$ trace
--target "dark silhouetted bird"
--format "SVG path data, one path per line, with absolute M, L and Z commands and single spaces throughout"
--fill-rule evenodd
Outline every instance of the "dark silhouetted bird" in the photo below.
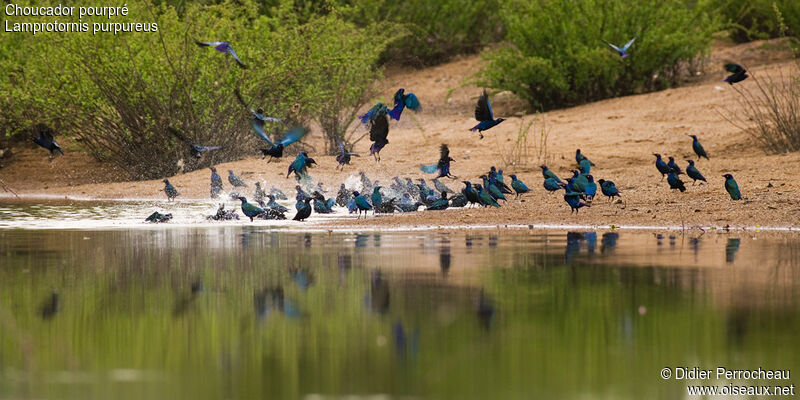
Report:
M 636 39 L 635 37 L 630 40 L 623 46 L 619 47 L 609 42 L 606 43 L 619 54 L 622 59 L 624 59 L 630 56 L 631 55 L 627 52 Z
M 339 148 L 339 153 L 336 157 L 336 161 L 338 162 L 338 168 L 343 170 L 344 165 L 349 165 L 352 156 L 360 157 L 357 153 L 349 152 L 345 146 L 344 143 L 337 139 L 337 143 Z
M 389 121 L 388 116 L 384 114 L 384 115 L 376 117 L 371 123 L 370 128 L 370 140 L 373 142 L 370 148 L 370 155 L 374 156 L 375 160 L 379 162 L 380 160 L 380 152 L 389 142 L 387 138 L 389 131 Z
M 443 210 L 447 209 L 449 205 L 449 201 L 447 197 L 447 193 L 445 192 L 441 192 L 441 198 L 433 202 L 433 204 L 427 207 L 427 210 Z
M 667 164 L 667 163 L 662 160 L 662 156 L 661 155 L 657 153 L 653 153 L 653 154 L 656 158 L 655 165 L 658 170 L 662 175 L 662 181 L 666 175 L 670 173 L 671 169 Z
M 516 198 L 526 193 L 530 192 L 530 190 L 525 184 L 525 183 L 518 179 L 516 175 L 514 174 L 509 175 L 512 179 L 511 186 L 514 190 L 516 194 Z
M 739 188 L 737 183 L 731 174 L 726 174 L 722 176 L 725 178 L 725 188 L 732 200 L 741 200 L 742 198 Z
M 600 188 L 602 193 L 609 198 L 609 201 L 613 199 L 613 197 L 621 197 L 621 196 L 613 181 L 599 179 L 598 182 L 600 184 Z
M 687 135 L 691 137 L 692 137 L 693 141 L 692 145 L 693 151 L 697 154 L 698 158 L 698 159 L 704 157 L 709 160 L 709 158 L 705 150 L 702 145 L 699 141 L 696 135 Z
M 479 121 L 479 123 L 469 130 L 473 132 L 477 131 L 479 133 L 481 140 L 483 137 L 483 132 L 499 124 L 505 120 L 504 118 L 499 118 L 495 119 L 493 113 L 489 100 L 488 94 L 485 89 L 479 98 L 475 110 L 475 119 Z
M 60 308 L 60 295 L 56 292 L 52 292 L 39 307 L 39 315 L 42 319 L 46 320 L 52 318 L 56 314 L 57 314 Z
M 559 190 L 562 186 L 564 184 L 561 184 L 553 178 L 548 178 L 543 181 L 543 186 L 547 191 L 552 192 Z
M 562 180 L 545 165 L 541 165 L 540 168 L 542 169 L 542 173 L 544 178 L 547 179 L 549 178 L 554 180 L 558 183 L 563 183 Z
M 261 131 L 262 135 L 258 135 L 263 139 L 269 143 L 272 147 L 260 149 L 262 155 L 262 159 L 268 156 L 270 157 L 269 162 L 274 158 L 281 158 L 286 147 L 302 139 L 309 131 L 306 127 L 299 126 L 290 130 L 283 136 L 281 140 L 277 142 L 273 142 Z
M 247 187 L 247 186 L 242 179 L 235 174 L 232 170 L 229 170 L 229 174 L 228 179 L 230 184 L 235 187 Z
M 704 177 L 695 166 L 693 160 L 685 160 L 689 163 L 686 169 L 686 173 L 689 178 L 693 179 L 693 185 L 699 180 L 706 182 L 706 178 L 704 178 Z
M 306 152 L 300 152 L 297 156 L 295 160 L 289 165 L 287 175 L 287 179 L 294 171 L 296 179 L 300 180 L 302 178 L 307 175 L 307 170 L 312 164 L 316 164 L 315 160 L 308 156 Z
M 675 172 L 671 171 L 668 175 L 667 177 L 667 181 L 671 189 L 677 189 L 681 191 L 679 192 L 683 192 L 686 190 L 684 184 Z
M 569 192 L 569 191 L 564 194 L 564 199 L 570 207 L 572 212 L 578 213 L 578 210 L 583 207 L 590 207 L 590 205 L 582 201 L 581 196 L 584 194 L 577 192 Z
M 166 214 L 162 214 L 157 211 L 156 211 L 151 214 L 145 219 L 146 222 L 155 223 L 162 223 L 167 222 L 173 218 L 173 215 L 170 213 Z
M 745 72 L 747 72 L 741 65 L 733 63 L 727 63 L 724 67 L 726 71 L 732 73 L 723 80 L 731 85 L 743 81 L 750 76 Z
M 450 175 L 450 162 L 456 161 L 449 156 L 449 149 L 446 143 L 440 146 L 440 158 L 438 162 L 434 164 L 425 165 L 421 165 L 420 168 L 423 172 L 428 173 L 434 173 L 438 171 L 437 178 L 442 177 L 449 177 L 457 180 L 457 177 Z
M 500 207 L 500 206 L 491 194 L 485 190 L 480 184 L 475 184 L 474 186 L 478 193 L 479 199 L 480 204 L 485 207 L 490 206 L 496 207 Z
M 466 185 L 460 192 L 465 196 L 467 200 L 470 204 L 474 204 L 481 205 L 480 199 L 478 193 L 469 181 L 461 181 Z
M 670 171 L 675 173 L 678 175 L 683 174 L 682 170 L 680 168 L 675 161 L 673 157 L 669 156 L 668 159 L 667 165 L 670 169 Z
M 371 123 L 379 118 L 387 115 L 388 111 L 387 107 L 382 103 L 377 103 L 365 113 L 358 116 L 363 124 Z
M 55 140 L 53 135 L 51 131 L 47 128 L 43 126 L 39 128 L 39 136 L 31 138 L 36 144 L 50 152 L 49 158 L 52 160 L 56 152 L 62 155 L 64 154 L 61 148 Z
M 421 110 L 421 105 L 417 97 L 411 92 L 406 94 L 403 88 L 401 88 L 394 94 L 394 108 L 388 112 L 388 113 L 392 119 L 399 120 L 403 110 L 407 107 L 413 111 L 417 112 Z
M 354 191 L 353 194 L 355 202 L 355 206 L 357 207 L 360 219 L 361 212 L 365 212 L 364 213 L 366 217 L 367 210 L 368 211 L 373 209 L 372 205 L 368 202 L 366 198 L 357 191 Z
M 299 221 L 303 221 L 311 215 L 312 211 L 312 207 L 310 203 L 312 199 L 311 197 L 307 197 L 302 200 L 298 201 L 295 206 L 297 212 L 293 218 L 293 220 Z
M 211 177 L 211 184 L 210 193 L 212 198 L 216 198 L 223 189 L 223 183 L 221 178 L 218 174 L 215 167 L 208 167 L 212 170 Z
M 171 134 L 187 145 L 192 156 L 198 159 L 202 157 L 202 154 L 208 151 L 216 150 L 223 148 L 220 146 L 202 146 L 192 142 L 177 129 L 173 127 L 167 127 Z
M 259 207 L 249 203 L 245 197 L 237 197 L 241 202 L 241 208 L 244 215 L 250 218 L 251 222 L 252 222 L 254 218 L 265 211 Z
M 169 201 L 170 201 L 176 198 L 179 194 L 177 190 L 168 180 L 169 179 L 164 179 L 163 182 L 165 184 L 164 191 Z
M 214 47 L 214 49 L 220 52 L 230 54 L 240 67 L 245 69 L 247 68 L 244 64 L 238 57 L 236 53 L 231 45 L 229 41 L 207 42 L 195 41 L 198 46 L 205 47 Z

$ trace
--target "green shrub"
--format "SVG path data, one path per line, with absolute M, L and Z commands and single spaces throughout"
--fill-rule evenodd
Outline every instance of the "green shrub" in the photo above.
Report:
M 713 34 L 720 25 L 705 12 L 703 5 L 689 6 L 686 0 L 644 0 L 633 2 L 622 0 L 568 0 L 562 1 L 540 0 L 509 0 L 503 3 L 500 14 L 507 30 L 508 45 L 486 53 L 488 64 L 478 76 L 478 83 L 491 88 L 511 91 L 537 108 L 547 109 L 572 105 L 610 97 L 666 88 L 677 83 L 683 73 L 690 71 L 698 57 L 709 49 Z M 629 58 L 623 59 L 609 47 L 606 41 L 621 45 L 633 37 L 637 37 Z
M 800 1 L 794 0 L 752 0 L 748 1 L 730 0 L 713 0 L 712 5 L 713 9 L 721 15 L 730 28 L 730 38 L 737 42 L 746 42 L 754 40 L 774 38 L 782 36 L 800 36 Z M 782 30 L 780 19 L 784 21 L 785 31 Z M 781 18 L 776 15 L 775 7 L 779 11 Z

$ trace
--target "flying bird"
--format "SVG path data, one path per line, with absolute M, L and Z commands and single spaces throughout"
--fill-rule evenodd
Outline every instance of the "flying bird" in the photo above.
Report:
M 337 139 L 337 143 L 339 148 L 340 153 L 336 156 L 336 160 L 338 163 L 338 168 L 343 169 L 344 165 L 349 165 L 352 156 L 360 157 L 357 153 L 349 152 L 342 141 Z
M 405 93 L 405 89 L 401 88 L 394 94 L 394 108 L 388 111 L 391 118 L 399 121 L 401 114 L 406 107 L 416 112 L 420 111 L 422 107 L 417 97 L 411 92 Z
M 202 157 L 202 154 L 208 151 L 217 150 L 223 148 L 220 146 L 202 146 L 195 143 L 189 140 L 177 129 L 173 127 L 168 127 L 168 130 L 177 138 L 189 146 L 189 150 L 192 156 L 198 159 Z
M 450 174 L 450 163 L 456 161 L 449 156 L 449 149 L 446 143 L 440 146 L 440 158 L 437 163 L 433 164 L 425 165 L 421 165 L 420 168 L 423 172 L 428 173 L 436 173 L 438 170 L 438 174 L 436 178 L 445 177 L 449 177 L 453 179 L 457 179 L 458 178 Z
M 493 113 L 489 100 L 488 94 L 485 89 L 479 98 L 475 108 L 475 119 L 479 121 L 479 123 L 469 130 L 473 132 L 478 131 L 481 140 L 484 137 L 482 132 L 487 130 L 499 124 L 505 120 L 504 118 L 495 119 Z
M 382 116 L 377 117 L 371 122 L 370 131 L 370 140 L 373 142 L 370 148 L 370 155 L 374 157 L 378 163 L 380 160 L 380 151 L 389 143 L 387 138 L 389 131 L 389 120 L 387 114 L 380 115 Z
M 630 40 L 623 46 L 621 48 L 609 42 L 607 42 L 611 48 L 615 50 L 621 57 L 623 60 L 631 55 L 627 52 L 636 39 L 634 36 L 634 38 Z
M 302 126 L 298 126 L 288 131 L 281 140 L 276 143 L 271 141 L 266 135 L 260 136 L 260 137 L 268 142 L 272 147 L 261 149 L 262 155 L 262 159 L 268 156 L 270 157 L 269 162 L 274 158 L 282 158 L 285 147 L 300 140 L 308 133 L 309 129 Z
M 303 176 L 307 175 L 307 170 L 312 164 L 316 164 L 315 160 L 307 155 L 305 151 L 299 153 L 294 161 L 289 165 L 287 174 L 287 178 L 294 172 L 297 179 L 301 179 Z
M 231 45 L 229 41 L 207 42 L 196 41 L 195 42 L 198 46 L 203 47 L 214 47 L 214 49 L 220 52 L 230 54 L 241 68 L 245 69 L 247 68 L 244 64 L 238 57 L 236 53 Z
M 388 114 L 388 108 L 382 103 L 377 103 L 365 113 L 358 116 L 363 124 L 372 123 L 377 119 Z
M 234 89 L 234 93 L 239 102 L 253 115 L 253 120 L 262 122 L 261 126 L 263 127 L 263 122 L 274 122 L 281 123 L 284 122 L 280 119 L 272 117 L 268 117 L 264 115 L 264 111 L 262 108 L 258 108 L 258 110 L 255 110 L 248 105 L 241 94 L 238 88 Z
M 697 154 L 698 158 L 704 157 L 708 160 L 709 158 L 705 150 L 702 145 L 699 141 L 696 135 L 687 135 L 691 137 L 692 137 L 693 141 L 692 145 L 693 151 Z
M 731 174 L 726 174 L 722 176 L 725 178 L 725 188 L 732 200 L 741 200 L 742 198 L 739 188 L 737 183 Z
M 56 152 L 62 155 L 64 154 L 61 148 L 55 140 L 50 130 L 46 128 L 41 128 L 40 132 L 38 137 L 32 137 L 33 141 L 38 145 L 50 152 L 50 161 L 54 158 Z
M 747 72 L 741 65 L 733 63 L 727 63 L 724 67 L 726 71 L 730 72 L 732 74 L 728 76 L 722 81 L 729 83 L 729 85 L 740 82 L 744 80 L 750 76 L 745 72 Z

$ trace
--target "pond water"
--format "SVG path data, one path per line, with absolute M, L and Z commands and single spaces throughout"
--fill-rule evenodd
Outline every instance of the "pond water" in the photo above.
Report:
M 663 367 L 779 369 L 800 373 L 800 255 L 798 237 L 749 233 L 638 233 L 626 231 L 577 232 L 528 230 L 310 233 L 259 226 L 226 225 L 191 227 L 156 226 L 133 229 L 0 229 L 0 399 L 175 398 L 208 399 L 291 398 L 317 399 L 338 398 L 516 398 L 605 399 L 687 398 L 687 381 L 661 379 Z M 764 384 L 795 384 L 792 379 Z M 694 384 L 728 384 L 714 380 Z

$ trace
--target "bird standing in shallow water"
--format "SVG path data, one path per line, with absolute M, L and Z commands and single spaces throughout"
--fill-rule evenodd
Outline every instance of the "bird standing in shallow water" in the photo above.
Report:
M 493 113 L 486 90 L 485 89 L 479 98 L 475 110 L 475 119 L 479 121 L 479 123 L 469 130 L 473 132 L 478 131 L 481 140 L 484 137 L 482 132 L 487 130 L 499 124 L 505 120 L 504 118 L 495 119 Z
M 249 217 L 252 222 L 255 217 L 265 212 L 263 209 L 259 207 L 249 203 L 245 197 L 237 197 L 241 202 L 241 209 L 245 216 Z
M 610 202 L 614 196 L 621 197 L 621 196 L 613 181 L 609 181 L 601 179 L 599 179 L 598 182 L 600 185 L 601 191 L 604 195 L 608 197 Z
M 670 171 L 667 177 L 667 181 L 670 187 L 670 189 L 677 189 L 681 192 L 685 192 L 685 188 L 684 184 L 680 179 L 677 174 L 673 171 Z
M 51 132 L 48 128 L 44 127 L 40 127 L 40 132 L 38 137 L 33 137 L 33 141 L 38 145 L 50 152 L 50 161 L 54 158 L 56 152 L 62 155 L 64 154 L 61 148 L 55 140 Z
M 164 190 L 165 193 L 168 199 L 168 201 L 170 201 L 176 198 L 179 194 L 177 190 L 168 180 L 169 179 L 164 179 L 163 181 L 165 185 Z
M 276 199 L 274 195 L 270 193 L 267 196 L 269 200 L 266 206 L 271 209 L 275 210 L 279 212 L 284 213 L 288 211 L 288 208 L 278 203 L 275 199 Z
M 211 179 L 211 186 L 210 193 L 212 198 L 216 198 L 223 189 L 223 183 L 221 178 L 218 174 L 215 167 L 208 167 L 212 170 Z
M 702 145 L 699 141 L 696 135 L 687 135 L 691 137 L 692 137 L 693 141 L 692 145 L 693 151 L 697 154 L 698 158 L 698 159 L 704 157 L 708 160 L 709 158 L 705 150 Z
M 421 104 L 415 95 L 410 91 L 407 95 L 402 87 L 394 94 L 394 109 L 387 111 L 391 118 L 399 121 L 402 112 L 406 107 L 416 112 L 421 111 Z
M 657 153 L 653 153 L 653 154 L 656 158 L 655 165 L 658 170 L 662 175 L 662 181 L 664 178 L 664 176 L 670 173 L 671 169 L 667 164 L 667 163 L 662 160 L 662 156 L 661 155 Z
M 382 196 L 380 192 L 381 186 L 377 185 L 373 187 L 373 192 L 371 195 L 371 202 L 373 207 L 376 208 L 380 207 L 382 203 Z
M 742 198 L 739 188 L 737 183 L 731 174 L 726 174 L 722 176 L 725 178 L 725 188 L 732 200 L 741 200 Z
M 358 217 L 359 219 L 363 211 L 366 218 L 367 211 L 368 211 L 373 209 L 372 205 L 366 200 L 366 198 L 357 191 L 354 191 L 353 194 L 355 202 L 355 206 L 357 207 L 358 211 Z
M 744 80 L 750 76 L 745 72 L 747 72 L 741 65 L 733 63 L 727 63 L 724 67 L 726 71 L 730 72 L 732 74 L 728 76 L 722 81 L 729 83 L 729 85 L 740 82 Z
M 293 218 L 293 220 L 299 221 L 303 221 L 311 215 L 312 211 L 312 207 L 310 203 L 312 199 L 311 197 L 307 197 L 298 201 L 295 205 L 297 212 Z
M 370 129 L 370 140 L 373 142 L 370 148 L 370 155 L 374 156 L 375 160 L 379 163 L 380 159 L 380 151 L 388 144 L 389 122 L 388 116 L 384 113 L 383 115 L 377 117 L 371 122 Z
M 689 178 L 693 179 L 693 185 L 699 180 L 706 182 L 706 178 L 704 178 L 704 177 L 695 166 L 693 160 L 686 160 L 689 164 L 686 169 L 686 173 Z
M 630 40 L 623 46 L 619 47 L 609 42 L 606 43 L 619 54 L 622 59 L 624 59 L 630 56 L 631 55 L 627 52 L 636 39 L 635 37 Z
M 516 192 L 516 198 L 526 193 L 530 192 L 530 190 L 525 184 L 525 183 L 518 179 L 516 175 L 514 174 L 509 175 L 512 179 L 511 185 L 512 189 Z
M 195 41 L 196 44 L 201 47 L 214 47 L 214 49 L 220 52 L 230 54 L 237 63 L 241 68 L 245 69 L 247 68 L 243 62 L 239 59 L 236 53 L 233 48 L 228 41 L 208 42 Z

